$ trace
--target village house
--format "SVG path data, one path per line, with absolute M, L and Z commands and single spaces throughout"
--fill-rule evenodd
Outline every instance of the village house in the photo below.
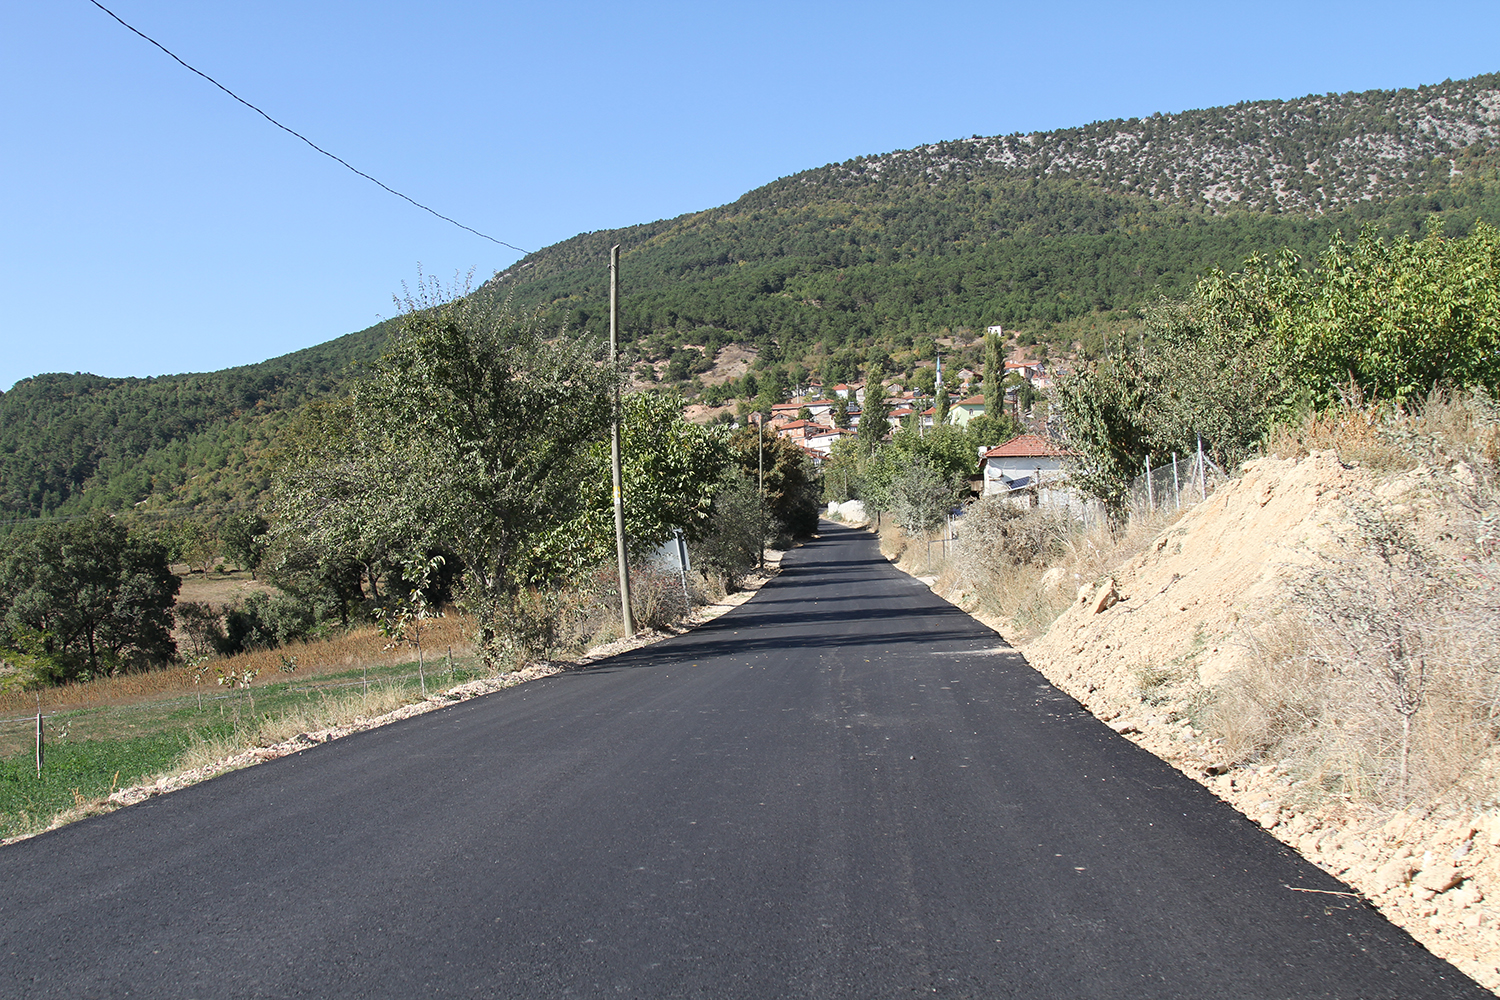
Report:
M 1028 490 L 1034 495 L 1039 491 L 1062 486 L 1064 462 L 1072 453 L 1038 435 L 1027 433 L 1018 436 L 983 453 L 981 468 L 984 495 L 1006 494 Z
M 790 439 L 797 442 L 803 442 L 811 433 L 831 431 L 833 429 L 809 420 L 797 420 L 789 423 L 781 424 L 776 427 L 776 432 L 778 436 Z
M 813 418 L 816 419 L 826 416 L 831 415 L 835 406 L 835 400 L 826 398 L 820 398 L 807 401 L 802 404 L 807 407 Z
M 951 404 L 948 419 L 950 423 L 965 428 L 973 418 L 984 414 L 986 406 L 984 396 L 977 395 L 961 399 Z
M 830 455 L 833 444 L 842 436 L 854 435 L 854 431 L 835 428 L 823 428 L 815 432 L 811 431 L 807 433 L 802 442 L 805 447 L 823 456 Z
M 1005 374 L 1018 374 L 1030 381 L 1045 374 L 1045 365 L 1040 361 L 1021 358 L 1004 361 Z

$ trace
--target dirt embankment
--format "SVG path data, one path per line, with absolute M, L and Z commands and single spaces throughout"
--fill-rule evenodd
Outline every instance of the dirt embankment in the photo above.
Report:
M 1116 730 L 1174 764 L 1316 864 L 1342 879 L 1426 945 L 1493 990 L 1500 986 L 1500 786 L 1494 741 L 1459 736 L 1457 708 L 1442 716 L 1437 701 L 1461 697 L 1455 686 L 1441 687 L 1434 672 L 1418 717 L 1412 762 L 1448 752 L 1422 787 L 1398 793 L 1368 769 L 1362 777 L 1349 739 L 1332 731 L 1389 724 L 1389 677 L 1370 666 L 1331 658 L 1305 634 L 1317 623 L 1308 582 L 1334 568 L 1346 573 L 1363 555 L 1350 539 L 1368 532 L 1372 510 L 1438 549 L 1456 546 L 1452 486 L 1467 474 L 1464 468 L 1379 474 L 1346 466 L 1327 451 L 1297 460 L 1261 459 L 1247 465 L 1245 474 L 1162 530 L 1146 550 L 1099 580 L 1049 582 L 1078 589 L 1076 600 L 1045 634 L 1023 649 L 1031 663 Z M 1320 751 L 1297 726 L 1330 731 Z M 1368 602 L 1370 618 L 1387 614 L 1373 589 Z M 1371 622 L 1352 622 L 1354 632 L 1378 630 Z

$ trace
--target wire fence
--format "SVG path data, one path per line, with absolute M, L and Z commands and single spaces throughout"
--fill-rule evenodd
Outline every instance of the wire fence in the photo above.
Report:
M 1130 491 L 1131 518 L 1151 516 L 1159 512 L 1179 510 L 1207 499 L 1217 487 L 1228 481 L 1230 476 L 1201 450 L 1186 456 L 1174 454 L 1155 463 L 1149 457 L 1144 464 L 1143 474 L 1132 481 Z

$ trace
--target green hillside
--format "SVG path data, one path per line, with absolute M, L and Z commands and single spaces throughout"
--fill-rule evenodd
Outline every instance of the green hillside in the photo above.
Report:
M 1027 135 L 962 139 L 824 166 L 772 182 L 728 205 L 627 229 L 582 234 L 526 257 L 480 289 L 555 328 L 602 333 L 606 321 L 608 248 L 623 246 L 623 332 L 639 358 L 670 362 L 665 376 L 690 391 L 719 348 L 734 341 L 755 345 L 761 369 L 803 367 L 835 377 L 853 377 L 872 346 L 889 353 L 920 344 L 927 336 L 1004 324 L 1065 350 L 1083 329 L 1118 329 L 1154 296 L 1184 294 L 1203 271 L 1288 246 L 1310 258 L 1338 231 L 1350 237 L 1369 224 L 1385 235 L 1420 233 L 1435 215 L 1452 235 L 1465 235 L 1478 218 L 1500 225 L 1500 73 L 1428 87 L 1261 102 Z M 380 326 L 270 361 L 215 373 L 136 380 L 48 374 L 22 381 L 0 399 L 0 516 L 11 521 L 104 508 L 217 510 L 255 500 L 268 478 L 276 429 L 303 401 L 334 390 L 348 366 L 378 354 L 387 330 Z M 1098 348 L 1084 335 L 1084 354 Z
M 598 327 L 605 307 L 607 248 L 622 245 L 625 332 L 657 356 L 681 343 L 775 340 L 784 357 L 869 339 L 997 324 L 1047 329 L 1092 313 L 1129 310 L 1159 293 L 1180 294 L 1209 266 L 1235 267 L 1249 254 L 1289 246 L 1306 255 L 1323 248 L 1336 230 L 1351 238 L 1368 223 L 1388 234 L 1416 234 L 1436 214 L 1454 236 L 1467 233 L 1476 218 L 1499 219 L 1500 74 L 1415 90 L 1322 96 L 1101 123 L 1037 135 L 965 139 L 825 166 L 773 182 L 725 206 L 648 225 L 581 235 L 532 255 L 497 277 L 486 289 L 574 328 Z
M 142 378 L 107 378 L 86 374 L 46 374 L 22 380 L 0 398 L 0 510 L 7 521 L 97 509 L 124 510 L 152 496 L 160 503 L 219 507 L 253 500 L 268 482 L 267 452 L 279 424 L 307 400 L 333 392 L 351 366 L 379 355 L 387 332 L 384 324 L 258 364 L 209 373 Z

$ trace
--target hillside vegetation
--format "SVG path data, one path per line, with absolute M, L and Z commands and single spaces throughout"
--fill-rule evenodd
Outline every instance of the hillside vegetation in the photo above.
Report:
M 1417 88 L 1268 101 L 1025 135 L 954 140 L 820 167 L 766 184 L 727 206 L 624 229 L 582 234 L 526 257 L 482 289 L 522 312 L 537 310 L 546 329 L 599 332 L 605 323 L 607 248 L 624 246 L 624 333 L 639 358 L 655 362 L 664 379 L 693 394 L 717 350 L 730 343 L 754 344 L 758 368 L 777 386 L 791 373 L 857 379 L 873 348 L 888 357 L 949 331 L 997 324 L 1024 328 L 1023 343 L 1054 341 L 1053 350 L 1099 356 L 1105 335 L 1131 324 L 1137 308 L 1161 294 L 1182 295 L 1212 266 L 1232 271 L 1249 255 L 1288 249 L 1312 260 L 1337 233 L 1352 241 L 1367 224 L 1380 236 L 1419 235 L 1434 215 L 1452 236 L 1466 235 L 1478 219 L 1500 225 L 1500 75 Z M 377 356 L 390 332 L 384 324 L 276 360 L 215 373 L 129 380 L 53 373 L 22 381 L 0 399 L 0 519 L 26 519 L 98 509 L 213 513 L 257 500 L 269 484 L 272 442 L 287 413 L 335 390 L 348 366 Z

